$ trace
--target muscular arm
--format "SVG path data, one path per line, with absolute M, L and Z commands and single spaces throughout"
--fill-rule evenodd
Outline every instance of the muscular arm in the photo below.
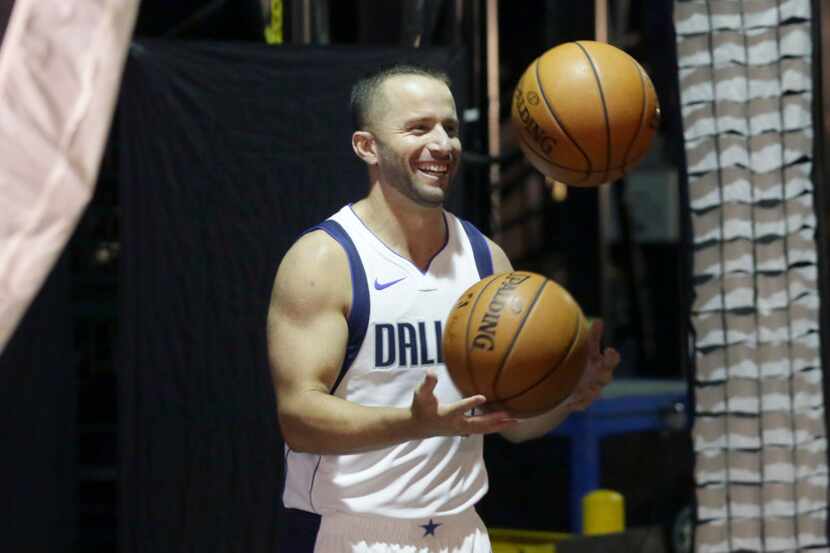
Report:
M 599 353 L 599 341 L 602 331 L 601 323 L 595 323 L 591 330 L 592 347 L 596 350 L 596 356 L 588 362 L 594 364 L 593 370 L 586 370 L 586 374 L 574 393 L 553 409 L 536 417 L 521 419 L 518 424 L 501 431 L 501 435 L 510 441 L 516 443 L 540 437 L 557 427 L 573 412 L 583 410 L 593 402 L 599 395 L 603 386 L 610 381 L 611 373 L 619 360 L 617 352 L 613 350 L 607 350 L 603 353 Z M 488 240 L 493 258 L 494 273 L 513 271 L 513 267 L 503 250 L 495 243 Z
M 463 413 L 484 402 L 483 396 L 474 396 L 447 406 L 438 405 L 433 393 L 436 382 L 434 375 L 429 375 L 414 393 L 412 408 L 368 407 L 336 397 L 330 393 L 343 361 L 348 337 L 347 319 L 351 300 L 351 282 L 348 260 L 340 245 L 321 230 L 303 236 L 287 253 L 278 270 L 269 307 L 267 335 L 270 366 L 277 399 L 278 417 L 284 440 L 295 451 L 325 454 L 345 454 L 381 448 L 397 443 L 432 436 L 497 431 L 513 422 L 503 413 L 468 418 Z

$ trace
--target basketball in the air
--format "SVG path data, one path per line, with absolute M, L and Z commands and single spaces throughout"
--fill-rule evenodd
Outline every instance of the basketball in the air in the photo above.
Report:
M 577 41 L 563 44 L 549 50 L 533 61 L 523 74 L 513 94 L 511 118 L 521 149 L 533 166 L 546 176 L 571 186 L 588 187 L 614 181 L 642 160 L 648 150 L 660 121 L 660 109 L 653 83 L 639 63 L 622 50 L 604 43 L 591 41 Z
M 487 398 L 489 407 L 505 410 L 518 417 L 529 417 L 552 409 L 571 393 L 580 379 L 586 362 L 589 327 L 580 307 L 566 290 L 550 279 L 532 272 L 515 271 L 493 275 L 478 282 L 463 293 L 450 312 L 443 336 L 443 350 L 445 363 L 454 382 L 465 397 L 481 393 Z

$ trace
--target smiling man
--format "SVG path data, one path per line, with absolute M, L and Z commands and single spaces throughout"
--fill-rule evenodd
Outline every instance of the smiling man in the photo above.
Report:
M 599 350 L 601 326 L 593 327 L 588 365 L 577 391 L 551 413 L 518 422 L 503 412 L 475 412 L 487 401 L 483 396 L 463 397 L 449 377 L 441 351 L 442 328 L 456 299 L 481 277 L 512 269 L 503 251 L 472 226 L 443 209 L 462 153 L 457 110 L 445 74 L 414 66 L 394 66 L 360 80 L 352 90 L 353 151 L 368 167 L 368 196 L 344 208 L 302 236 L 285 255 L 276 276 L 268 319 L 268 344 L 280 425 L 286 445 L 285 519 L 281 524 L 280 550 L 296 553 L 381 553 L 405 551 L 446 551 L 452 553 L 490 553 L 487 531 L 473 507 L 487 491 L 488 481 L 482 454 L 484 433 L 499 432 L 514 441 L 540 436 L 597 397 L 619 360 L 614 350 Z

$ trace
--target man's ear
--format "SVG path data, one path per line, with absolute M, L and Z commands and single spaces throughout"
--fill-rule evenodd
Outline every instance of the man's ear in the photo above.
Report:
M 357 156 L 369 165 L 377 164 L 376 140 L 370 131 L 355 131 L 352 136 L 352 147 Z

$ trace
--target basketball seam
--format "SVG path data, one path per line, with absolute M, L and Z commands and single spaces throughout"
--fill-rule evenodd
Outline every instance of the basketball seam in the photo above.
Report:
M 543 161 L 561 169 L 562 169 L 586 175 L 578 182 L 582 181 L 595 172 L 586 170 L 573 168 L 559 164 L 550 160 L 542 153 L 538 151 L 520 134 L 518 134 L 519 140 L 534 153 L 540 157 Z
M 549 279 L 546 278 L 536 292 L 518 327 L 514 333 L 510 344 L 507 349 L 497 370 L 493 380 L 493 391 L 494 395 L 497 395 L 497 386 L 499 381 L 505 364 L 511 353 L 530 314 L 535 307 Z M 493 400 L 496 401 L 503 401 L 499 397 Z
M 535 62 L 535 68 L 534 75 L 538 89 L 549 112 L 564 133 L 586 160 L 587 168 L 584 172 L 592 172 L 592 161 L 585 151 L 583 150 L 581 146 L 571 135 L 557 114 L 550 101 L 542 85 L 540 75 L 539 77 L 540 67 L 540 57 Z
M 647 95 L 645 81 L 641 70 L 635 60 L 630 60 L 634 65 L 640 79 L 643 101 L 641 107 L 640 123 L 637 131 L 631 140 L 627 148 L 623 157 L 623 166 L 626 166 L 628 157 L 632 149 L 634 144 L 640 136 L 643 130 L 645 123 L 645 117 L 648 100 Z
M 595 78 L 598 88 L 603 109 L 606 131 L 606 143 L 607 147 L 606 152 L 606 166 L 605 173 L 607 174 L 610 170 L 611 153 L 612 149 L 610 123 L 608 115 L 608 111 L 601 80 L 600 79 L 599 72 L 593 59 L 586 49 L 577 41 L 575 43 L 582 51 L 588 60 Z
M 540 157 L 545 162 L 562 169 L 585 175 L 579 182 L 591 175 L 626 169 L 626 165 L 611 167 L 606 170 L 595 170 L 587 171 L 589 170 L 575 168 L 553 162 L 548 159 L 530 144 L 519 134 L 519 140 L 523 142 L 531 151 Z
M 467 323 L 465 331 L 464 350 L 465 354 L 464 361 L 464 366 L 466 371 L 470 377 L 473 389 L 480 390 L 473 371 L 470 368 L 469 357 L 470 349 L 470 342 L 469 338 L 471 322 L 477 305 L 485 290 L 497 280 L 494 276 L 490 281 L 482 287 L 475 299 L 470 309 L 470 314 L 467 318 Z
M 532 384 L 525 389 L 508 397 L 499 399 L 500 402 L 505 402 L 516 398 L 528 392 L 542 383 L 555 372 L 559 365 L 557 364 L 549 369 L 538 381 Z M 568 359 L 576 346 L 582 328 L 581 320 L 578 320 L 575 333 L 571 340 L 568 351 L 562 359 L 563 361 Z

